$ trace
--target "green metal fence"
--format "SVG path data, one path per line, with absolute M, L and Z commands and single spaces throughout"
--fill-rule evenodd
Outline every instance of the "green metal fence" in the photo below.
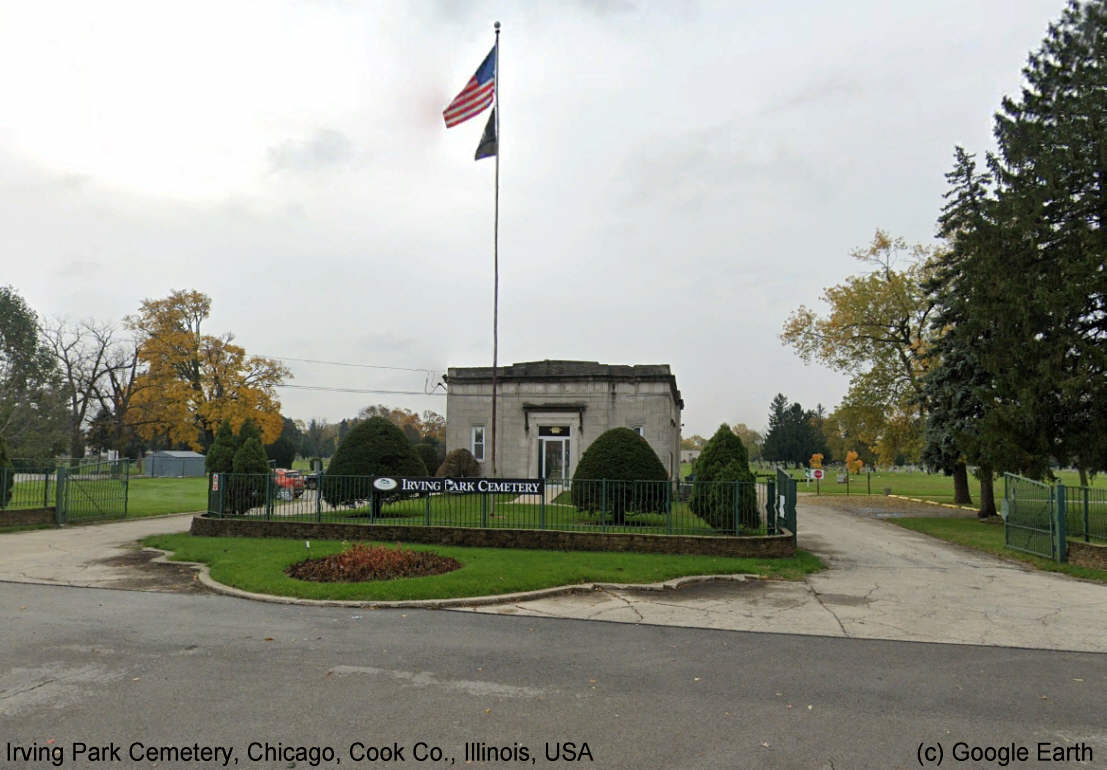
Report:
M 689 535 L 777 535 L 788 520 L 794 533 L 794 482 L 790 518 L 777 516 L 778 499 L 775 481 L 682 483 L 674 481 L 546 480 L 542 493 L 493 492 L 473 493 L 434 492 L 404 493 L 374 489 L 375 477 L 313 475 L 301 489 L 271 474 L 214 474 L 209 484 L 209 511 L 212 515 L 297 521 L 525 529 Z
M 120 460 L 105 462 L 83 462 L 74 466 L 61 466 L 57 469 L 56 484 L 56 517 L 59 524 L 72 523 L 111 518 L 121 518 L 126 516 L 130 469 L 130 460 Z
M 1071 539 L 1107 544 L 1107 490 L 1080 486 L 1050 485 L 1012 474 L 1005 474 L 1003 513 L 1005 520 L 1005 543 L 1009 547 L 1061 562 L 1067 561 L 1067 543 Z
M 1107 544 L 1107 490 L 1080 486 L 1058 486 L 1063 492 L 1066 538 Z
M 56 466 L 52 463 L 44 464 L 38 461 L 14 460 L 12 466 L 0 467 L 0 510 L 48 509 L 55 505 L 56 478 Z
M 1052 559 L 1058 559 L 1058 542 L 1055 488 L 1050 485 L 1012 474 L 1005 474 L 1004 492 L 1005 544 L 1010 548 Z

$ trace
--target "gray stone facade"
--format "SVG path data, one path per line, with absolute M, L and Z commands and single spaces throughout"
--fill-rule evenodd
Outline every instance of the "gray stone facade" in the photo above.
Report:
M 673 479 L 679 476 L 682 397 L 668 365 L 609 365 L 596 362 L 548 360 L 515 364 L 499 368 L 497 407 L 497 475 L 503 477 L 530 478 L 570 478 L 583 451 L 603 432 L 619 426 L 640 431 Z M 478 455 L 484 475 L 491 475 L 491 367 L 449 368 L 447 375 L 447 450 L 466 448 Z

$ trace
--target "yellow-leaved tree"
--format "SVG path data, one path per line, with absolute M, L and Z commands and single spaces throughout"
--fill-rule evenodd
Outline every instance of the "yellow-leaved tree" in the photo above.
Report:
M 200 291 L 178 289 L 163 299 L 143 301 L 138 313 L 125 319 L 127 326 L 136 333 L 139 359 L 146 369 L 138 378 L 136 392 L 128 413 L 128 421 L 147 440 L 161 435 L 174 443 L 186 443 L 199 451 L 209 446 L 220 423 L 228 419 L 236 432 L 248 417 L 261 429 L 263 444 L 272 443 L 280 436 L 283 424 L 275 386 L 291 377 L 290 371 L 278 361 L 258 356 L 248 356 L 243 348 L 233 343 L 233 335 L 212 336 L 203 333 L 201 327 L 210 315 L 211 299 Z
M 923 288 L 932 249 L 922 245 L 913 245 L 877 229 L 870 245 L 852 252 L 852 256 L 867 267 L 869 271 L 848 277 L 843 283 L 825 289 L 822 298 L 829 310 L 824 316 L 802 305 L 785 322 L 781 340 L 794 349 L 805 362 L 815 360 L 851 377 L 849 391 L 830 421 L 834 425 L 853 423 L 851 434 L 831 443 L 834 450 L 856 449 L 855 443 L 862 442 L 881 464 L 893 464 L 900 457 L 910 462 L 919 461 L 925 438 L 925 416 L 921 379 L 933 362 L 932 347 L 935 335 L 931 322 L 934 301 Z M 961 462 L 953 473 L 965 479 L 965 466 Z
M 859 474 L 864 466 L 864 462 L 855 451 L 851 451 L 846 454 L 845 464 L 848 471 L 854 474 Z

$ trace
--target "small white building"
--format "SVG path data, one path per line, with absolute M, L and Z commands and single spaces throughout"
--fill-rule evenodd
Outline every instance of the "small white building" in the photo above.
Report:
M 582 454 L 596 437 L 613 427 L 627 427 L 645 437 L 673 480 L 679 476 L 682 399 L 669 365 L 609 365 L 596 362 L 545 360 L 500 367 L 497 380 L 497 475 L 501 477 L 570 479 Z M 491 417 L 492 367 L 450 368 L 447 374 L 447 449 L 468 448 L 482 465 L 482 474 L 491 475 Z
M 682 463 L 692 463 L 701 455 L 702 450 L 698 449 L 682 449 L 680 453 Z

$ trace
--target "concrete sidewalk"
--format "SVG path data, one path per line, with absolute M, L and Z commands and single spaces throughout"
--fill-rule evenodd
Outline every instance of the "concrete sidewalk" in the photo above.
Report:
M 193 576 L 194 569 L 181 565 L 149 564 L 157 554 L 140 550 L 136 541 L 149 535 L 188 531 L 194 513 L 135 519 L 94 524 L 0 534 L 0 581 L 91 587 L 170 591 L 199 591 L 203 589 Z
M 569 596 L 466 610 L 477 612 L 588 619 L 678 626 L 867 638 L 1107 652 L 1107 586 L 1037 571 L 925 536 L 866 515 L 837 510 L 803 499 L 798 513 L 800 546 L 819 555 L 830 568 L 801 582 L 753 581 L 736 584 L 712 584 L 666 592 L 606 590 L 583 596 Z

